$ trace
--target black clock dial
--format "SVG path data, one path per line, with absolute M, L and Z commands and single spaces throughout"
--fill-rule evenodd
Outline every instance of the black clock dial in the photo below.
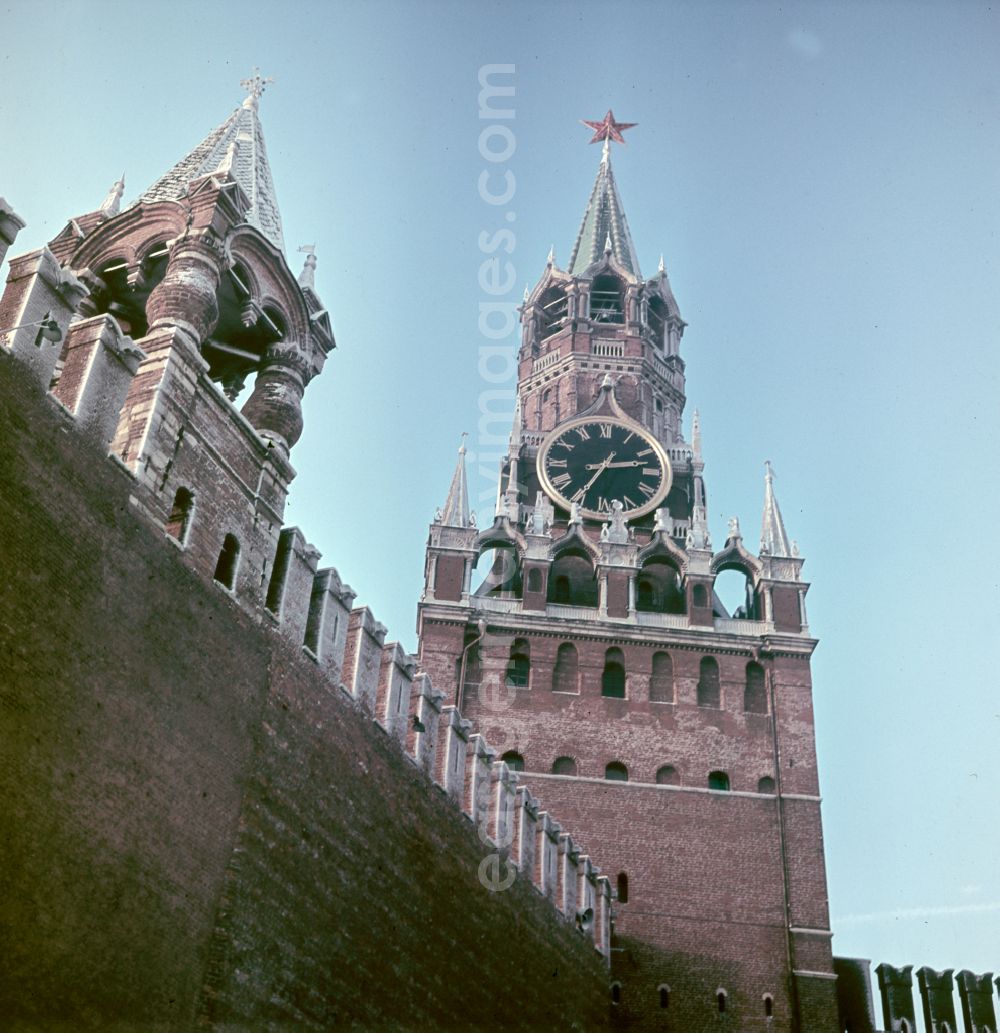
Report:
M 587 418 L 572 421 L 551 434 L 541 447 L 538 460 L 539 476 L 545 489 L 565 508 L 577 503 L 584 515 L 597 519 L 608 519 L 615 499 L 622 503 L 625 513 L 634 517 L 651 511 L 661 502 L 669 489 L 671 474 L 669 461 L 661 445 L 638 427 L 615 419 Z

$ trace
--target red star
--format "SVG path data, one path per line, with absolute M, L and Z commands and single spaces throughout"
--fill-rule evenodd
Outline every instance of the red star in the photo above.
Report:
M 613 113 L 610 108 L 601 122 L 581 120 L 583 124 L 595 130 L 594 137 L 588 142 L 593 143 L 601 141 L 612 140 L 621 144 L 625 144 L 621 131 L 634 127 L 638 123 L 620 123 L 615 121 Z

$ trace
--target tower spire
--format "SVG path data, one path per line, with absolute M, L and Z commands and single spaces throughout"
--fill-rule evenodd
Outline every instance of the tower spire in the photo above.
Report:
M 602 122 L 584 120 L 584 124 L 595 130 L 591 143 L 603 141 L 602 156 L 597 176 L 567 268 L 570 275 L 579 275 L 604 254 L 606 242 L 610 242 L 610 250 L 619 264 L 637 277 L 641 277 L 638 260 L 612 170 L 610 158 L 610 141 L 625 144 L 621 132 L 637 124 L 616 122 L 610 109 Z
M 765 461 L 765 491 L 760 548 L 760 552 L 779 557 L 789 557 L 793 555 L 773 486 L 774 474 L 770 461 Z
M 467 432 L 463 432 L 456 467 L 439 523 L 446 526 L 459 527 L 472 527 L 468 491 L 465 457 Z
M 143 193 L 136 202 L 153 202 L 183 198 L 191 181 L 215 173 L 226 173 L 236 180 L 250 202 L 244 218 L 280 250 L 284 251 L 282 226 L 262 129 L 258 114 L 259 100 L 271 78 L 263 79 L 255 68 L 253 77 L 241 81 L 248 94 L 241 105 L 200 143 Z

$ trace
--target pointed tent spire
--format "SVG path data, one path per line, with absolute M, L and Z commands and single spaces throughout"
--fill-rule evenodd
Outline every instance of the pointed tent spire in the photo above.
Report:
M 659 259 L 657 273 L 662 276 L 666 273 L 665 266 L 664 257 L 661 251 Z
M 136 203 L 175 200 L 184 196 L 191 181 L 213 173 L 229 173 L 239 184 L 250 201 L 245 220 L 256 228 L 280 250 L 284 250 L 281 220 L 258 113 L 258 101 L 270 79 L 262 79 L 255 68 L 254 77 L 241 83 L 249 92 L 244 102 L 197 146 L 139 197 Z
M 119 180 L 113 184 L 104 200 L 98 209 L 109 217 L 119 214 L 120 203 L 125 187 L 125 173 L 123 172 Z
M 779 557 L 790 557 L 794 554 L 786 533 L 783 520 L 773 487 L 774 473 L 769 460 L 765 464 L 765 496 L 763 513 L 760 552 Z
M 608 150 L 609 139 L 616 139 L 609 128 L 605 133 L 599 128 L 592 143 L 599 139 L 604 140 L 605 146 L 597 176 L 567 268 L 571 275 L 579 275 L 590 265 L 601 257 L 606 241 L 610 241 L 611 251 L 618 263 L 637 277 L 641 277 L 638 260 L 614 177 Z M 605 120 L 612 119 L 611 125 L 619 130 L 628 124 L 614 123 L 610 111 Z M 587 122 L 586 125 L 597 126 L 604 124 Z
M 439 523 L 446 526 L 459 527 L 467 527 L 472 526 L 468 492 L 465 457 L 466 453 L 465 440 L 468 434 L 463 431 L 461 444 L 458 453 L 459 457 Z

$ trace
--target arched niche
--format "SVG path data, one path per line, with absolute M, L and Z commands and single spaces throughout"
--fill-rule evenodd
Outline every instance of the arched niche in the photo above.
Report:
M 590 319 L 596 323 L 622 324 L 625 320 L 624 284 L 619 277 L 610 272 L 602 272 L 595 276 L 590 285 Z
M 549 602 L 588 607 L 596 607 L 598 603 L 598 586 L 593 558 L 581 548 L 570 548 L 559 553 L 552 563 L 549 574 L 547 598 Z
M 654 554 L 643 563 L 636 576 L 636 610 L 643 612 L 656 612 L 674 614 L 683 614 L 686 608 L 684 591 L 681 572 L 671 557 L 663 554 Z
M 478 555 L 472 581 L 474 595 L 510 598 L 522 598 L 522 573 L 520 559 L 517 549 L 513 542 L 494 539 L 485 543 Z

